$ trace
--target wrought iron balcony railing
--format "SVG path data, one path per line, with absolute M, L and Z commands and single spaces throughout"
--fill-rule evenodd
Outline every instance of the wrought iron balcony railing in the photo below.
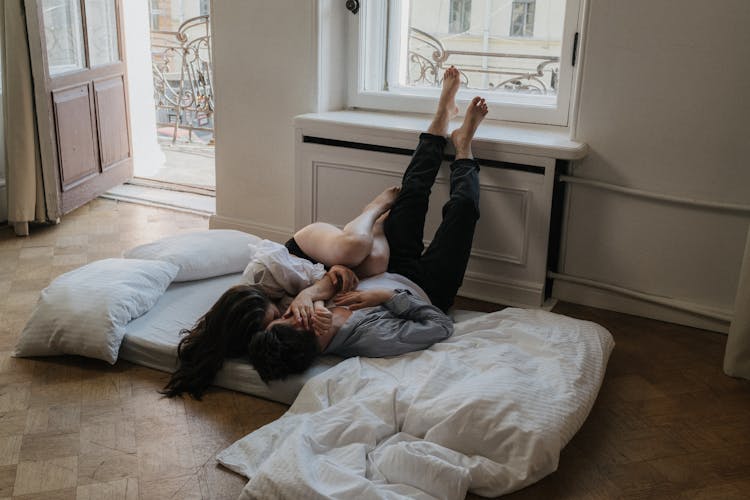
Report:
M 188 130 L 192 140 L 192 131 L 199 130 L 213 132 L 214 92 L 209 16 L 199 16 L 187 20 L 181 24 L 176 32 L 151 31 L 152 65 L 155 99 L 158 125 L 173 127 L 172 143 L 176 141 L 178 128 Z
M 408 51 L 409 69 L 409 83 L 413 85 L 440 85 L 444 69 L 454 64 L 459 71 L 464 85 L 494 91 L 509 91 L 542 94 L 556 94 L 559 71 L 559 57 L 554 56 L 447 49 L 439 39 L 432 35 L 416 28 L 410 26 Z M 480 75 L 484 83 L 480 86 L 472 85 L 474 79 Z

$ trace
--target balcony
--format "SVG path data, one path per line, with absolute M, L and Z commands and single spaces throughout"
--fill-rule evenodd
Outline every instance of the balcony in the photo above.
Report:
M 196 137 L 201 141 L 211 143 L 213 139 L 214 101 L 213 68 L 211 52 L 210 25 L 209 16 L 197 16 L 182 23 L 176 31 L 151 31 L 152 65 L 154 81 L 154 93 L 158 127 L 172 127 L 172 142 L 177 143 L 179 130 L 185 130 L 187 141 L 192 141 L 195 132 L 203 132 Z
M 520 46 L 526 51 L 534 51 L 539 53 L 496 52 L 489 49 L 496 45 L 509 46 L 509 38 L 494 40 L 480 35 L 463 34 L 439 37 L 410 26 L 407 58 L 409 63 L 406 85 L 410 87 L 423 86 L 441 86 L 443 70 L 453 65 L 460 71 L 463 86 L 493 92 L 511 92 L 542 95 L 556 95 L 559 73 L 559 57 L 545 54 L 549 50 L 549 42 L 536 43 L 524 40 Z
M 150 180 L 192 187 L 213 188 L 215 184 L 214 147 L 214 92 L 209 15 L 192 17 L 182 23 L 176 31 L 151 30 L 151 52 L 155 107 L 158 141 L 165 158 L 165 162 L 146 177 Z

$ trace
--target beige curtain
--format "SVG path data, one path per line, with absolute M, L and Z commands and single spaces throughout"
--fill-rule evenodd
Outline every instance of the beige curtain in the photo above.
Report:
M 4 0 L 1 15 L 4 28 L 3 61 L 3 87 L 7 176 L 6 180 L 8 193 L 8 219 L 13 225 L 18 235 L 28 235 L 28 223 L 34 221 L 46 221 L 47 219 L 34 100 L 34 93 L 23 0 Z
M 739 284 L 735 302 L 735 311 L 734 318 L 730 326 L 724 361 L 724 372 L 731 376 L 750 379 L 750 228 L 749 226 L 743 262 L 740 274 Z

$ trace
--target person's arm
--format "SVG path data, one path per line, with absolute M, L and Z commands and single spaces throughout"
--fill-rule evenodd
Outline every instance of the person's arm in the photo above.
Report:
M 332 326 L 333 316 L 331 311 L 325 307 L 323 301 L 314 301 L 314 315 L 311 321 L 312 332 L 313 331 L 317 337 L 323 337 L 328 333 Z
M 380 305 L 392 313 L 392 317 L 373 319 L 366 317 L 353 327 L 352 333 L 343 344 L 334 349 L 332 353 L 347 356 L 381 357 L 401 354 L 427 348 L 434 344 L 451 336 L 453 332 L 453 322 L 441 310 L 404 290 L 398 290 Z
M 453 321 L 437 307 L 413 295 L 408 290 L 397 290 L 394 295 L 381 305 L 393 313 L 397 317 L 410 322 L 405 328 L 399 330 L 399 338 L 406 337 L 401 339 L 414 342 L 433 341 L 429 344 L 451 337 L 453 330 Z
M 309 287 L 301 291 L 294 299 L 283 315 L 285 317 L 294 316 L 296 320 L 302 324 L 306 330 L 311 330 L 313 326 L 312 321 L 315 313 L 314 302 L 329 300 L 335 293 L 335 289 L 331 280 L 326 275 L 324 277 Z
M 381 289 L 372 289 L 360 291 L 354 291 L 338 293 L 333 297 L 334 303 L 338 306 L 345 306 L 352 310 L 361 309 L 367 307 L 371 307 L 380 305 L 390 299 L 396 294 L 396 290 L 383 288 Z
M 331 299 L 338 291 L 350 289 L 359 282 L 351 269 L 337 265 L 332 267 L 325 276 L 309 287 L 301 291 L 294 299 L 284 314 L 285 317 L 292 315 L 307 329 L 313 329 L 312 321 L 315 314 L 314 302 L 319 301 L 325 301 Z
M 348 292 L 356 289 L 360 281 L 354 271 L 345 266 L 339 265 L 333 265 L 326 274 L 326 278 L 330 279 L 336 291 L 340 293 Z

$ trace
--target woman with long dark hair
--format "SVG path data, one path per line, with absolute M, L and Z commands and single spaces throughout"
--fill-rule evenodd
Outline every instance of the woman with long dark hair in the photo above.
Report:
M 161 393 L 169 397 L 180 396 L 184 393 L 189 393 L 194 399 L 200 400 L 227 358 L 247 357 L 249 343 L 253 335 L 278 314 L 278 309 L 271 306 L 269 299 L 257 285 L 236 285 L 227 290 L 213 306 L 200 318 L 192 329 L 180 331 L 184 336 L 180 341 L 177 348 L 179 366 Z
M 199 401 L 227 358 L 247 357 L 249 345 L 253 335 L 281 316 L 281 312 L 258 285 L 236 285 L 225 292 L 204 316 L 200 318 L 193 328 L 182 330 L 177 352 L 179 366 L 161 392 L 168 397 L 180 396 L 186 392 Z M 398 192 L 399 188 L 388 188 L 365 207 L 361 214 L 342 229 L 327 223 L 314 223 L 298 231 L 285 245 L 290 253 L 315 263 L 320 262 L 333 270 L 328 274 L 340 290 L 349 290 L 356 287 L 356 275 L 337 272 L 339 260 L 355 269 L 357 275 L 362 278 L 384 272 L 388 266 L 389 250 L 383 231 L 383 221 Z M 323 308 L 316 310 L 311 302 L 308 307 L 295 305 L 295 314 L 304 320 L 304 326 L 319 329 L 326 328 L 329 312 Z

